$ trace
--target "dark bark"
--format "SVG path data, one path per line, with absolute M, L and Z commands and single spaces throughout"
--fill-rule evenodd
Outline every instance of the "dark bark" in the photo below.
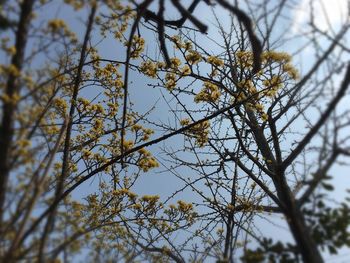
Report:
M 9 177 L 11 160 L 10 155 L 12 145 L 14 129 L 14 114 L 16 110 L 16 104 L 10 101 L 9 103 L 3 103 L 2 110 L 2 117 L 0 129 L 0 226 L 3 226 L 4 207 L 5 205 L 6 193 Z M 19 72 L 20 72 L 23 66 L 28 30 L 30 23 L 32 10 L 35 0 L 27 0 L 22 2 L 21 7 L 21 11 L 15 38 L 15 45 L 16 51 L 11 60 L 11 64 L 16 67 Z M 8 77 L 5 92 L 8 98 L 13 98 L 14 95 L 19 93 L 20 88 L 18 76 L 12 73 Z M 0 236 L 1 234 L 1 228 L 0 230 Z
M 306 224 L 305 219 L 291 191 L 286 182 L 284 173 L 278 173 L 274 181 L 280 201 L 283 203 L 286 208 L 284 212 L 285 217 L 290 229 L 300 253 L 305 263 L 320 263 L 324 262 L 315 242 L 311 234 L 310 228 Z

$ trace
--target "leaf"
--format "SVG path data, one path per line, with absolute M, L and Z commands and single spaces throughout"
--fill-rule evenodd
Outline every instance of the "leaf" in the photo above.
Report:
M 333 191 L 334 189 L 333 185 L 325 183 L 322 183 L 322 187 L 326 190 L 329 191 Z
M 331 245 L 328 246 L 328 247 L 330 254 L 337 254 L 337 251 L 335 247 Z

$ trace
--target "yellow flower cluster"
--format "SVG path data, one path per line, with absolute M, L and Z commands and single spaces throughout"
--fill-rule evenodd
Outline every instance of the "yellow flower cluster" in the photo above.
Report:
M 77 99 L 78 105 L 79 105 L 81 106 L 84 111 L 88 106 L 89 108 L 90 102 L 90 101 L 84 98 L 80 97 Z
M 155 132 L 152 129 L 146 128 L 141 125 L 137 124 L 135 124 L 131 127 L 131 131 L 132 131 L 138 134 L 138 135 L 142 135 L 142 140 L 145 141 L 149 140 L 150 136 Z
M 96 119 L 93 125 L 92 131 L 96 134 L 101 134 L 103 131 L 103 120 L 101 119 Z
M 107 103 L 108 109 L 108 115 L 111 116 L 115 116 L 118 110 L 119 105 L 117 103 L 109 102 Z
M 245 101 L 245 106 L 247 110 L 255 111 L 264 123 L 268 120 L 269 116 L 264 110 L 264 104 L 262 104 L 260 100 L 264 97 L 274 98 L 277 94 L 277 93 L 283 86 L 284 81 L 288 79 L 298 79 L 298 72 L 290 62 L 292 57 L 288 53 L 273 51 L 267 51 L 262 53 L 261 57 L 262 61 L 262 69 L 256 74 L 254 79 L 250 79 L 248 80 L 244 79 L 237 83 L 237 91 L 234 96 L 234 102 L 239 102 L 243 100 Z M 236 62 L 241 65 L 239 69 L 242 72 L 248 70 L 248 74 L 253 62 L 253 55 L 251 51 L 239 51 L 235 53 Z M 260 87 L 258 91 L 258 87 Z
M 210 56 L 207 58 L 207 62 L 214 66 L 219 67 L 220 67 L 224 66 L 224 61 L 219 58 L 215 56 Z
M 141 201 L 146 203 L 150 206 L 155 206 L 157 202 L 158 202 L 160 197 L 158 196 L 160 195 L 145 195 L 141 197 L 140 200 Z
M 260 103 L 256 103 L 254 106 L 255 109 L 259 112 L 263 112 L 264 110 L 264 105 L 263 105 Z
M 143 148 L 138 151 L 140 154 L 140 158 L 137 164 L 139 165 L 137 166 L 143 170 L 143 172 L 146 172 L 153 168 L 159 167 L 159 165 L 155 158 L 152 156 L 150 152 Z
M 17 93 L 12 94 L 12 96 L 8 96 L 10 95 L 3 93 L 5 94 L 0 95 L 0 100 L 4 102 L 3 103 L 7 104 L 11 104 L 13 105 L 17 104 L 20 99 L 21 98 L 19 94 Z
M 91 103 L 90 101 L 85 98 L 79 97 L 77 100 L 77 104 L 79 109 L 84 112 L 86 113 L 90 113 L 94 115 L 105 115 L 105 110 L 102 104 L 99 103 L 95 104 Z
M 108 6 L 112 11 L 109 16 L 96 16 L 96 23 L 101 27 L 100 31 L 103 36 L 107 36 L 107 32 L 112 32 L 117 40 L 121 41 L 126 38 L 122 35 L 126 32 L 129 26 L 129 20 L 135 19 L 136 13 L 134 9 L 129 5 L 125 2 L 121 3 L 122 2 L 118 0 L 119 1 L 108 1 Z
M 126 151 L 131 149 L 134 145 L 134 142 L 131 140 L 124 140 L 123 143 L 123 147 L 125 151 L 126 149 Z
M 250 95 L 258 93 L 257 92 L 257 90 L 253 82 L 252 81 L 248 79 L 243 79 L 245 80 L 240 81 L 237 86 L 245 91 L 250 94 Z
M 12 45 L 13 46 L 10 46 L 8 45 L 10 41 L 10 38 L 9 37 L 5 37 L 0 40 L 1 42 L 1 49 L 3 50 L 10 55 L 14 55 L 16 52 L 16 47 Z
M 96 78 L 98 78 L 104 85 L 109 86 L 114 86 L 120 89 L 123 85 L 123 83 L 121 79 L 122 75 L 118 72 L 118 65 L 115 65 L 111 63 L 109 63 L 104 67 L 100 67 L 97 62 L 94 66 L 95 71 L 94 73 Z
M 288 63 L 286 64 L 284 64 L 283 67 L 284 72 L 286 72 L 291 78 L 295 80 L 299 78 L 299 74 L 297 70 L 292 64 Z
M 170 58 L 171 66 L 172 68 L 177 69 L 178 69 L 181 64 L 181 60 L 179 58 L 175 57 L 174 58 Z
M 217 102 L 221 94 L 217 85 L 214 84 L 206 81 L 205 83 L 204 81 L 204 86 L 202 90 L 195 96 L 194 101 L 197 103 L 202 102 L 200 101 L 207 102 Z
M 47 26 L 47 30 L 53 34 L 60 34 L 61 37 L 63 35 L 67 37 L 72 43 L 76 43 L 78 40 L 75 33 L 69 29 L 68 25 L 66 24 L 64 20 L 60 19 L 51 19 L 53 20 L 49 20 Z
M 180 125 L 183 126 L 189 125 L 191 122 L 191 120 L 187 118 L 183 119 L 180 120 Z
M 256 111 L 261 118 L 264 122 L 268 120 L 268 116 L 265 112 L 264 109 L 264 105 L 256 101 L 252 103 L 249 102 L 244 105 L 249 109 L 253 111 Z
M 21 139 L 23 140 L 19 140 L 15 143 L 20 147 L 21 147 L 25 148 L 31 146 L 31 141 L 30 141 L 26 139 Z
M 256 88 L 254 84 L 251 80 L 241 80 L 243 81 L 239 82 L 237 86 L 241 89 L 236 96 L 235 99 L 237 101 L 247 100 L 244 104 L 246 108 L 252 111 L 256 111 L 263 121 L 267 121 L 268 117 L 268 116 L 264 111 L 264 105 L 258 101 L 260 97 Z M 271 95 L 274 93 L 272 92 L 277 92 L 277 89 L 275 89 L 271 88 L 264 92 L 263 95 Z M 248 101 L 246 94 L 250 96 Z
M 176 48 L 180 48 L 182 43 L 181 44 L 181 40 L 179 36 L 177 35 L 175 35 L 170 38 L 173 42 L 174 43 Z
M 48 21 L 48 25 L 49 29 L 51 29 L 52 32 L 56 32 L 62 29 L 66 29 L 67 27 L 66 23 L 61 19 L 53 19 Z
M 261 117 L 262 121 L 266 122 L 268 119 L 268 115 L 265 113 L 261 113 Z
M 170 91 L 172 91 L 176 86 L 176 75 L 173 73 L 168 72 L 165 77 L 166 82 L 165 85 L 166 89 Z
M 189 134 L 195 137 L 197 145 L 200 147 L 204 147 L 208 140 L 209 133 L 210 123 L 209 121 L 203 121 L 193 127 L 189 128 L 188 131 Z M 183 126 L 189 125 L 191 122 L 191 120 L 187 118 L 185 119 L 180 120 L 180 124 Z
M 131 44 L 131 48 L 130 57 L 134 59 L 138 58 L 142 53 L 144 49 L 145 44 L 145 40 L 142 37 L 138 36 L 135 35 L 132 40 Z M 127 46 L 129 43 L 126 42 L 125 45 Z
M 15 55 L 17 50 L 16 51 L 16 47 L 15 46 L 11 46 L 9 47 L 3 48 L 5 52 L 6 52 L 10 55 Z
M 150 137 L 154 132 L 152 129 L 146 128 L 141 129 L 143 130 L 143 135 L 142 140 L 145 141 L 149 140 Z
M 190 75 L 191 73 L 191 68 L 187 65 L 186 65 L 182 67 L 181 70 L 181 74 L 187 76 L 185 75 Z
M 179 36 L 177 35 L 175 35 L 171 37 L 171 39 L 175 45 L 175 48 L 179 49 L 182 48 L 186 50 L 189 50 L 193 48 L 192 43 L 188 41 L 182 42 Z
M 32 155 L 30 151 L 31 141 L 30 141 L 26 139 L 19 139 L 16 143 L 17 148 L 16 146 L 15 154 L 19 156 L 20 157 L 22 162 L 27 163 L 28 163 L 32 161 Z
M 186 56 L 185 57 L 187 62 L 190 64 L 194 65 L 198 63 L 202 60 L 202 57 L 200 53 L 194 50 L 190 50 Z
M 235 54 L 236 59 L 238 63 L 241 67 L 245 68 L 249 68 L 252 67 L 253 63 L 253 55 L 251 51 L 237 51 Z
M 267 52 L 263 52 L 261 57 L 263 61 L 264 60 L 271 60 L 275 62 L 277 62 L 286 63 L 291 61 L 291 57 L 288 53 L 284 52 L 270 51 L 265 51 Z
M 64 0 L 65 3 L 71 5 L 76 11 L 82 8 L 83 8 L 85 1 L 83 0 Z
M 237 202 L 242 206 L 242 210 L 248 212 L 255 211 L 256 207 L 253 202 L 247 199 L 243 198 L 237 197 Z
M 115 197 L 117 197 L 128 196 L 130 200 L 135 200 L 137 198 L 137 194 L 133 192 L 132 193 L 129 189 L 125 188 L 120 188 L 122 189 L 117 189 L 112 191 L 112 195 Z
M 49 73 L 52 78 L 57 82 L 61 83 L 65 81 L 66 80 L 66 76 L 63 74 L 62 73 L 59 69 L 49 69 Z
M 278 75 L 273 75 L 271 79 L 264 80 L 263 83 L 263 84 L 267 89 L 268 90 L 264 91 L 264 95 L 268 96 L 269 97 L 274 97 L 277 93 L 279 89 L 283 86 L 283 83 L 281 77 L 277 76 Z
M 100 165 L 103 165 L 107 160 L 107 158 L 103 156 L 99 153 L 97 153 L 93 155 L 93 159 Z
M 82 158 L 86 160 L 90 158 L 93 154 L 90 150 L 86 149 L 83 149 L 81 153 L 82 154 Z
M 186 213 L 193 209 L 193 205 L 191 203 L 187 203 L 181 200 L 180 200 L 177 202 L 178 206 L 178 210 L 184 213 Z
M 136 132 L 137 132 L 143 128 L 143 126 L 138 124 L 134 124 L 131 128 L 131 131 Z
M 249 110 L 256 111 L 261 118 L 264 122 L 268 120 L 268 116 L 265 112 L 264 109 L 264 105 L 256 101 L 251 103 L 252 102 L 245 103 L 245 105 Z
M 67 105 L 66 100 L 65 100 L 62 98 L 56 98 L 53 100 L 53 104 L 61 113 L 65 113 L 67 109 Z
M 166 63 L 162 61 L 158 61 L 157 64 L 158 69 L 165 69 L 166 67 Z
M 152 78 L 156 78 L 157 76 L 157 64 L 152 62 L 153 61 L 148 60 L 143 62 L 142 61 L 140 68 L 139 68 L 140 70 L 143 74 Z
M 8 75 L 12 75 L 16 77 L 19 77 L 21 73 L 20 72 L 18 68 L 14 65 L 12 64 L 8 64 L 10 65 L 0 65 L 0 73 L 6 73 Z

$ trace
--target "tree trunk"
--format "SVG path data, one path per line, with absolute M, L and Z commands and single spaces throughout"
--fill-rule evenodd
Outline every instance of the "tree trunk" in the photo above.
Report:
M 299 208 L 297 207 L 288 211 L 287 220 L 292 233 L 303 259 L 304 263 L 319 263 L 323 262 L 322 257 L 318 249 L 316 244 L 311 235 L 310 230 L 306 224 L 305 225 L 305 220 Z
M 315 242 L 311 236 L 311 232 L 309 228 L 306 224 L 305 219 L 299 207 L 298 206 L 294 197 L 286 183 L 281 181 L 278 188 L 277 186 L 278 195 L 280 199 L 285 205 L 286 208 L 284 212 L 290 229 L 300 253 L 302 254 L 303 262 L 308 263 L 320 263 L 324 262 Z
M 14 116 L 16 109 L 16 105 L 15 102 L 3 103 L 2 110 L 2 117 L 0 125 L 0 235 L 3 224 L 2 220 L 5 213 L 5 207 L 6 194 L 10 171 L 10 153 L 12 145 L 14 129 Z M 33 7 L 35 0 L 27 0 L 21 2 L 21 12 L 19 22 L 17 26 L 15 45 L 16 53 L 12 56 L 11 63 L 20 73 L 22 68 L 25 54 L 25 49 L 27 42 L 27 36 L 31 18 Z M 13 98 L 14 94 L 19 94 L 20 90 L 20 85 L 18 76 L 13 73 L 9 74 L 4 94 L 9 98 Z

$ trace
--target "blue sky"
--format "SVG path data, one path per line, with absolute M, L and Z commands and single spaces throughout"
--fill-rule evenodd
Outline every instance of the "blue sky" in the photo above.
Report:
M 170 100 L 171 96 L 166 91 L 152 88 L 148 86 L 150 80 L 133 71 L 130 79 L 131 83 L 129 89 L 131 99 L 138 111 L 145 112 L 155 106 L 150 116 L 153 121 L 168 123 L 174 125 L 178 122 L 171 113 L 171 109 L 162 98 L 162 96 Z M 179 188 L 183 183 L 167 170 L 161 165 L 159 169 L 153 170 L 142 176 L 136 185 L 134 190 L 139 194 L 159 194 L 164 198 Z M 325 31 L 332 35 L 337 32 L 339 26 L 346 18 L 346 0 L 325 0 L 316 2 L 314 8 L 317 15 L 316 24 L 320 29 Z M 292 17 L 293 21 L 282 21 L 271 38 L 280 38 L 280 33 L 287 32 L 284 37 L 295 34 L 304 33 L 309 15 L 308 1 L 300 0 L 294 10 L 288 10 L 286 14 Z M 57 2 L 53 2 L 50 9 L 45 12 L 45 17 L 50 18 L 58 17 L 66 20 L 81 39 L 85 30 L 82 23 L 86 17 L 86 11 L 78 14 L 66 7 L 60 8 Z M 255 220 L 256 225 L 265 235 L 278 239 L 291 240 L 289 230 L 279 214 L 269 217 L 279 228 L 264 219 Z M 334 196 L 336 200 L 343 200 L 345 196 L 345 190 L 350 186 L 350 177 L 344 177 L 348 171 L 347 167 L 334 166 L 330 173 L 334 176 L 334 183 L 337 190 Z M 109 58 L 120 60 L 124 58 L 124 47 L 112 38 L 106 38 L 98 47 L 103 58 Z M 302 72 L 306 72 L 313 61 L 313 51 L 311 45 L 292 59 Z M 208 36 L 214 40 L 219 40 L 219 35 L 212 23 L 214 23 L 211 13 L 206 6 L 201 4 L 195 13 L 210 25 Z M 162 162 L 166 163 L 162 158 L 159 146 L 176 148 L 184 144 L 184 137 L 179 135 L 150 148 L 151 152 Z M 157 46 L 153 40 L 157 35 L 143 29 L 142 34 L 145 39 L 150 40 L 147 51 L 150 56 L 156 56 L 158 52 Z M 298 38 L 280 46 L 280 50 L 285 50 L 291 53 L 299 49 L 304 42 Z M 88 182 L 74 192 L 73 196 L 80 197 L 85 196 L 88 192 L 95 191 L 96 184 Z M 204 36 L 199 35 L 197 39 L 204 42 L 205 46 L 215 54 L 218 47 Z M 191 191 L 186 191 L 175 197 L 174 202 L 180 198 L 190 202 L 195 200 Z M 182 168 L 177 170 L 178 173 L 186 174 L 192 178 L 196 176 L 190 169 Z M 219 10 L 218 14 L 224 25 L 230 23 L 223 13 L 227 11 Z M 97 33 L 92 39 L 92 43 L 97 43 L 103 38 Z M 193 98 L 186 97 L 184 103 L 193 106 Z M 345 108 L 349 101 L 344 100 L 340 106 Z M 327 46 L 328 42 L 321 38 L 321 45 Z M 340 255 L 350 253 L 346 250 L 336 257 L 342 260 Z M 172 107 L 176 107 L 175 102 L 171 101 Z M 171 36 L 176 31 L 168 31 Z M 330 260 L 326 262 L 341 262 Z M 189 159 L 194 157 L 187 155 Z M 273 5 L 274 1 L 268 2 Z M 325 14 L 327 9 L 328 18 Z M 153 138 L 157 136 L 157 131 Z

